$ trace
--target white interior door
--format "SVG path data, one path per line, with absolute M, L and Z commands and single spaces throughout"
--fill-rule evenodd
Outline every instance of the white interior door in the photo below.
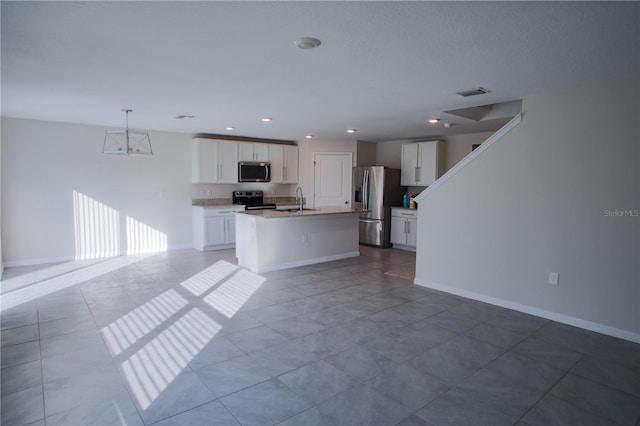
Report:
M 351 206 L 352 153 L 315 153 L 313 157 L 314 159 L 314 208 L 327 207 L 340 207 L 347 208 Z

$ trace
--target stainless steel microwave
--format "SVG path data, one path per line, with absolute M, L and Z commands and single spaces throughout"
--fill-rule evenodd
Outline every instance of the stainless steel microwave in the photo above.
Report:
M 270 163 L 266 162 L 238 162 L 238 182 L 270 182 Z

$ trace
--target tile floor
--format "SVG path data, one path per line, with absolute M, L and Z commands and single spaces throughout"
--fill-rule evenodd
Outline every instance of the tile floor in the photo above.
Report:
M 129 257 L 6 270 L 2 281 L 1 352 L 1 425 L 326 425 L 579 425 L 602 424 L 638 425 L 640 417 L 640 345 L 616 339 L 512 311 L 415 286 L 409 281 L 386 275 L 386 271 L 415 263 L 413 253 L 362 247 L 362 257 L 257 275 L 236 267 L 233 250 L 205 253 L 189 250 L 144 257 Z

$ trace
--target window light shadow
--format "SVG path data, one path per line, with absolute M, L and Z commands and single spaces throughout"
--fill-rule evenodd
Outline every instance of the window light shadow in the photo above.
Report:
M 220 314 L 230 319 L 264 282 L 265 278 L 242 269 L 228 262 L 220 260 L 206 269 L 184 281 L 176 289 L 184 291 L 190 300 L 170 289 L 100 330 L 110 350 L 119 363 L 126 381 L 137 403 L 142 410 L 147 410 L 160 395 L 216 335 L 223 327 L 211 317 Z M 212 310 L 210 314 L 205 312 L 208 307 Z

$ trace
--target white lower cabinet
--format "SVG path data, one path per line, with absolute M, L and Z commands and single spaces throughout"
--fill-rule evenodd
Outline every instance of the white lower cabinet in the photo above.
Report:
M 231 248 L 235 246 L 235 211 L 242 210 L 242 207 L 208 207 L 192 206 L 193 224 L 193 236 L 194 248 L 201 251 L 219 250 L 220 249 Z
M 391 231 L 390 240 L 394 247 L 402 249 L 415 251 L 417 243 L 417 211 L 414 209 L 396 208 L 392 208 L 391 227 Z

